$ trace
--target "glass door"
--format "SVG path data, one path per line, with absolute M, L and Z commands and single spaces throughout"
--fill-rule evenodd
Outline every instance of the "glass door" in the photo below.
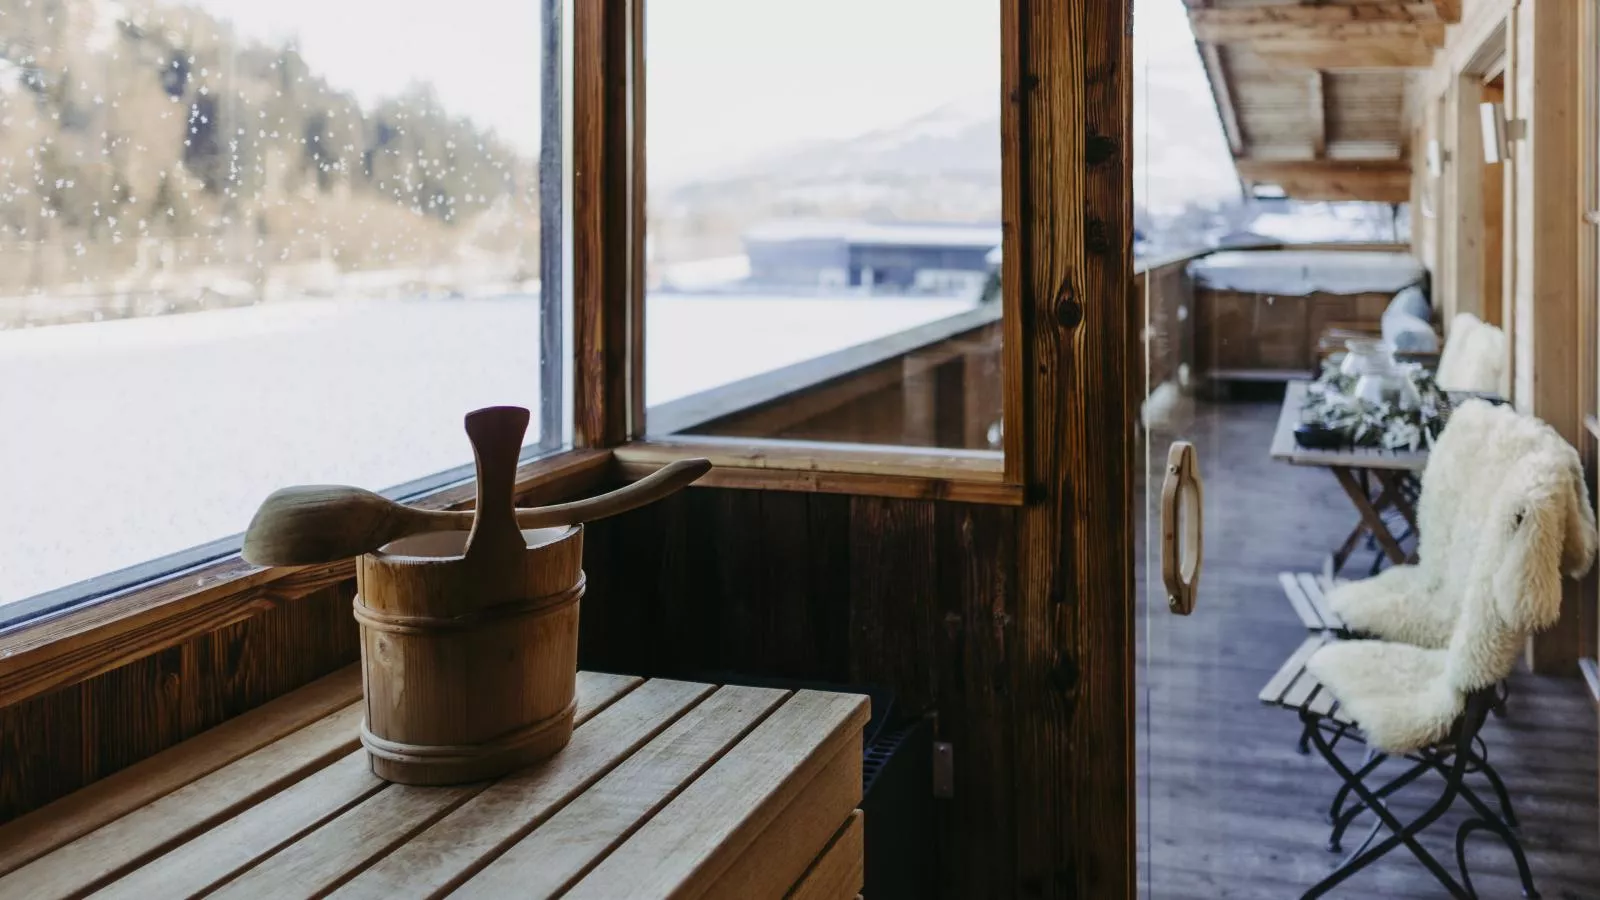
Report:
M 1282 35 L 1334 28 L 1335 5 L 1138 0 L 1135 11 L 1135 294 L 1143 317 L 1141 402 L 1134 432 L 1140 518 L 1137 572 L 1140 895 L 1152 898 L 1600 896 L 1593 862 L 1595 816 L 1593 711 L 1574 661 L 1570 673 L 1530 673 L 1521 658 L 1529 636 L 1582 618 L 1577 583 L 1562 577 L 1585 569 L 1591 514 L 1575 452 L 1568 463 L 1542 463 L 1513 446 L 1518 439 L 1565 459 L 1576 437 L 1547 428 L 1498 398 L 1512 381 L 1506 337 L 1499 329 L 1498 158 L 1531 165 L 1498 93 L 1528 92 L 1525 72 L 1484 73 L 1482 112 L 1476 97 L 1450 81 L 1445 94 L 1410 98 L 1433 53 L 1401 66 L 1352 33 L 1321 48 Z M 1514 551 L 1550 509 L 1560 535 L 1535 561 Z M 1493 644 L 1493 663 L 1468 675 L 1463 641 Z M 1522 566 L 1492 591 L 1463 573 Z M 1547 476 L 1562 487 L 1547 496 L 1518 495 L 1527 479 Z M 1470 472 L 1470 485 L 1422 476 L 1442 468 Z M 1470 461 L 1504 452 L 1491 470 Z

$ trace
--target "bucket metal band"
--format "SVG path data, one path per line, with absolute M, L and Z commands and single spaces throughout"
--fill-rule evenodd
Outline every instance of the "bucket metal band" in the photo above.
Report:
M 374 756 L 397 763 L 432 765 L 479 762 L 489 758 L 515 755 L 542 742 L 550 733 L 573 721 L 577 704 L 577 697 L 562 711 L 483 743 L 464 745 L 431 745 L 413 744 L 389 740 L 375 734 L 369 729 L 367 719 L 363 717 L 359 730 L 360 740 L 367 751 Z

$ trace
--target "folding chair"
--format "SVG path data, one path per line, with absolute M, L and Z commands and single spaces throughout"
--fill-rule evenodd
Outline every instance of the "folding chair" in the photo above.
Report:
M 1311 656 L 1334 638 L 1322 634 L 1308 638 L 1261 692 L 1261 701 L 1296 712 L 1302 725 L 1302 747 L 1315 750 L 1342 780 L 1327 813 L 1331 831 L 1327 847 L 1332 852 L 1343 852 L 1345 834 L 1362 814 L 1371 813 L 1375 820 L 1362 842 L 1342 860 L 1336 869 L 1302 896 L 1319 898 L 1401 846 L 1409 849 L 1455 898 L 1475 898 L 1465 855 L 1466 840 L 1479 829 L 1498 836 L 1512 852 L 1526 897 L 1538 898 L 1525 852 L 1514 830 L 1519 826 L 1504 781 L 1488 761 L 1479 733 L 1490 708 L 1499 700 L 1493 687 L 1473 692 L 1443 738 L 1397 756 L 1370 747 L 1354 714 L 1305 667 Z M 1443 817 L 1460 800 L 1465 800 L 1475 813 L 1457 829 L 1455 865 L 1459 880 L 1418 841 L 1418 835 Z M 1443 777 L 1442 789 L 1427 810 L 1405 823 L 1383 802 L 1431 772 Z M 1374 787 L 1367 783 L 1384 763 L 1397 757 L 1411 763 L 1403 772 Z M 1359 767 L 1353 767 L 1335 752 L 1341 743 L 1366 746 L 1368 751 Z M 1481 774 L 1494 794 L 1495 806 L 1487 804 L 1467 778 Z M 1374 845 L 1374 838 L 1386 827 L 1390 836 Z

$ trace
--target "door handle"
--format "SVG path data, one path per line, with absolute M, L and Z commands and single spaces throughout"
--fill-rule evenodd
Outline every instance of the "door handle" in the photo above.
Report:
M 1203 561 L 1203 485 L 1199 473 L 1195 449 L 1191 443 L 1181 441 L 1171 444 L 1161 495 L 1161 570 L 1170 610 L 1174 614 L 1187 616 L 1193 611 Z

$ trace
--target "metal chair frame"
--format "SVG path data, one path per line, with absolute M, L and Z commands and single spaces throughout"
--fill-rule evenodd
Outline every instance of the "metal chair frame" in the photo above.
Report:
M 1343 882 L 1404 845 L 1457 900 L 1476 900 L 1465 855 L 1466 841 L 1475 831 L 1484 830 L 1500 838 L 1512 852 L 1526 898 L 1538 898 L 1525 852 L 1514 831 L 1516 820 L 1505 785 L 1488 761 L 1479 733 L 1490 711 L 1504 701 L 1499 686 L 1491 686 L 1472 693 L 1447 739 L 1403 757 L 1413 763 L 1406 771 L 1375 788 L 1365 782 L 1389 756 L 1370 749 L 1359 769 L 1353 769 L 1335 751 L 1341 741 L 1365 745 L 1358 726 L 1302 708 L 1299 712 L 1303 727 L 1302 746 L 1314 747 L 1343 782 L 1328 811 L 1333 830 L 1328 849 L 1339 853 L 1345 832 L 1360 814 L 1371 811 L 1376 820 L 1366 838 L 1330 874 L 1303 895 L 1304 900 L 1324 896 Z M 1457 879 L 1420 842 L 1417 836 L 1444 816 L 1459 799 L 1465 799 L 1475 814 L 1458 828 L 1455 843 Z M 1444 777 L 1443 792 L 1424 812 L 1409 822 L 1402 822 L 1383 801 L 1431 771 Z M 1498 811 L 1486 804 L 1465 780 L 1468 774 L 1484 774 L 1496 796 Z M 1373 839 L 1386 827 L 1391 835 L 1372 846 Z M 1359 801 L 1346 807 L 1352 794 Z

